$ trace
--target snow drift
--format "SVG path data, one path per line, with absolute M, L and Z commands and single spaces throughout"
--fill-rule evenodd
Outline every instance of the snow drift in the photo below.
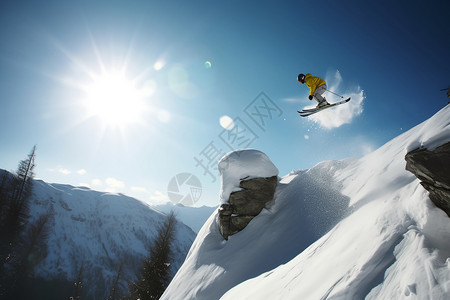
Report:
M 200 231 L 189 252 L 187 258 L 161 299 L 412 299 L 447 299 L 450 292 L 450 222 L 446 214 L 431 203 L 427 192 L 413 174 L 405 170 L 405 156 L 408 151 L 418 147 L 436 147 L 450 140 L 450 108 L 447 106 L 430 119 L 394 139 L 372 153 L 362 158 L 323 162 L 308 170 L 295 171 L 283 177 L 278 185 L 274 200 L 244 230 L 224 241 L 217 229 L 217 214 L 213 214 Z

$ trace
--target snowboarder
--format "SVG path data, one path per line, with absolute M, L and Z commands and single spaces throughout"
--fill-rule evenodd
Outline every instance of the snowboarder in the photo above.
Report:
M 320 108 L 329 105 L 329 104 L 326 100 L 322 95 L 327 89 L 327 87 L 326 82 L 322 79 L 318 77 L 313 76 L 309 73 L 305 74 L 307 75 L 301 73 L 301 74 L 298 75 L 297 81 L 303 84 L 306 83 L 306 84 L 310 89 L 309 100 L 315 99 L 318 103 L 317 108 Z

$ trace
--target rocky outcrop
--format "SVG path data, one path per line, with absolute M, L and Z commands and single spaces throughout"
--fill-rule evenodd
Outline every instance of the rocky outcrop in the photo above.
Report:
M 417 149 L 410 152 L 405 156 L 407 162 L 406 169 L 416 175 L 416 177 L 420 179 L 422 185 L 429 193 L 430 200 L 438 207 L 445 211 L 450 218 L 450 142 L 449 142 L 431 151 L 427 149 Z
M 223 156 L 218 163 L 218 167 L 221 177 L 221 190 L 220 199 L 222 204 L 219 209 L 219 230 L 222 236 L 227 240 L 229 236 L 237 233 L 245 228 L 254 217 L 258 215 L 265 206 L 267 202 L 273 200 L 274 195 L 278 180 L 278 170 L 265 153 L 258 150 L 252 149 L 243 149 L 233 151 Z
M 221 205 L 219 209 L 219 229 L 222 236 L 227 240 L 229 236 L 237 233 L 244 229 L 254 217 L 258 215 L 265 206 L 267 202 L 273 200 L 274 195 L 278 180 L 277 176 L 265 178 L 256 178 L 240 181 L 241 190 L 230 193 L 229 202 Z

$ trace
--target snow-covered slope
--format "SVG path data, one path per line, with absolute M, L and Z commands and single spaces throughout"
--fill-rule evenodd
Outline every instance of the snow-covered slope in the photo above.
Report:
M 405 153 L 419 146 L 433 148 L 450 141 L 450 107 L 446 107 L 430 119 L 396 138 L 372 153 L 360 159 L 320 163 L 311 169 L 293 172 L 282 178 L 277 188 L 274 201 L 241 232 L 224 241 L 218 232 L 217 215 L 212 215 L 199 233 L 184 263 L 163 296 L 163 299 L 368 299 L 448 299 L 450 292 L 450 221 L 446 214 L 431 203 L 427 192 L 413 174 L 405 170 Z
M 148 248 L 156 236 L 158 227 L 164 222 L 166 215 L 135 199 L 121 194 L 108 194 L 84 188 L 58 184 L 49 184 L 36 179 L 33 189 L 33 195 L 31 199 L 31 217 L 35 218 L 46 212 L 51 212 L 50 226 L 51 228 L 48 243 L 48 254 L 37 270 L 37 276 L 47 279 L 66 279 L 74 282 L 81 268 L 84 288 L 90 294 L 89 298 L 104 299 L 108 297 L 114 280 L 122 263 L 122 272 L 120 278 L 120 286 L 127 292 L 127 281 L 135 280 L 135 272 L 142 266 L 142 259 L 148 256 Z M 176 231 L 174 271 L 181 265 L 196 234 L 187 226 L 178 221 Z

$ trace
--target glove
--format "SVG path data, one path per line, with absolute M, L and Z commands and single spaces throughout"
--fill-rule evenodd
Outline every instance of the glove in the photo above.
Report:
M 309 95 L 309 100 L 312 100 L 313 98 L 313 96 L 311 95 Z

